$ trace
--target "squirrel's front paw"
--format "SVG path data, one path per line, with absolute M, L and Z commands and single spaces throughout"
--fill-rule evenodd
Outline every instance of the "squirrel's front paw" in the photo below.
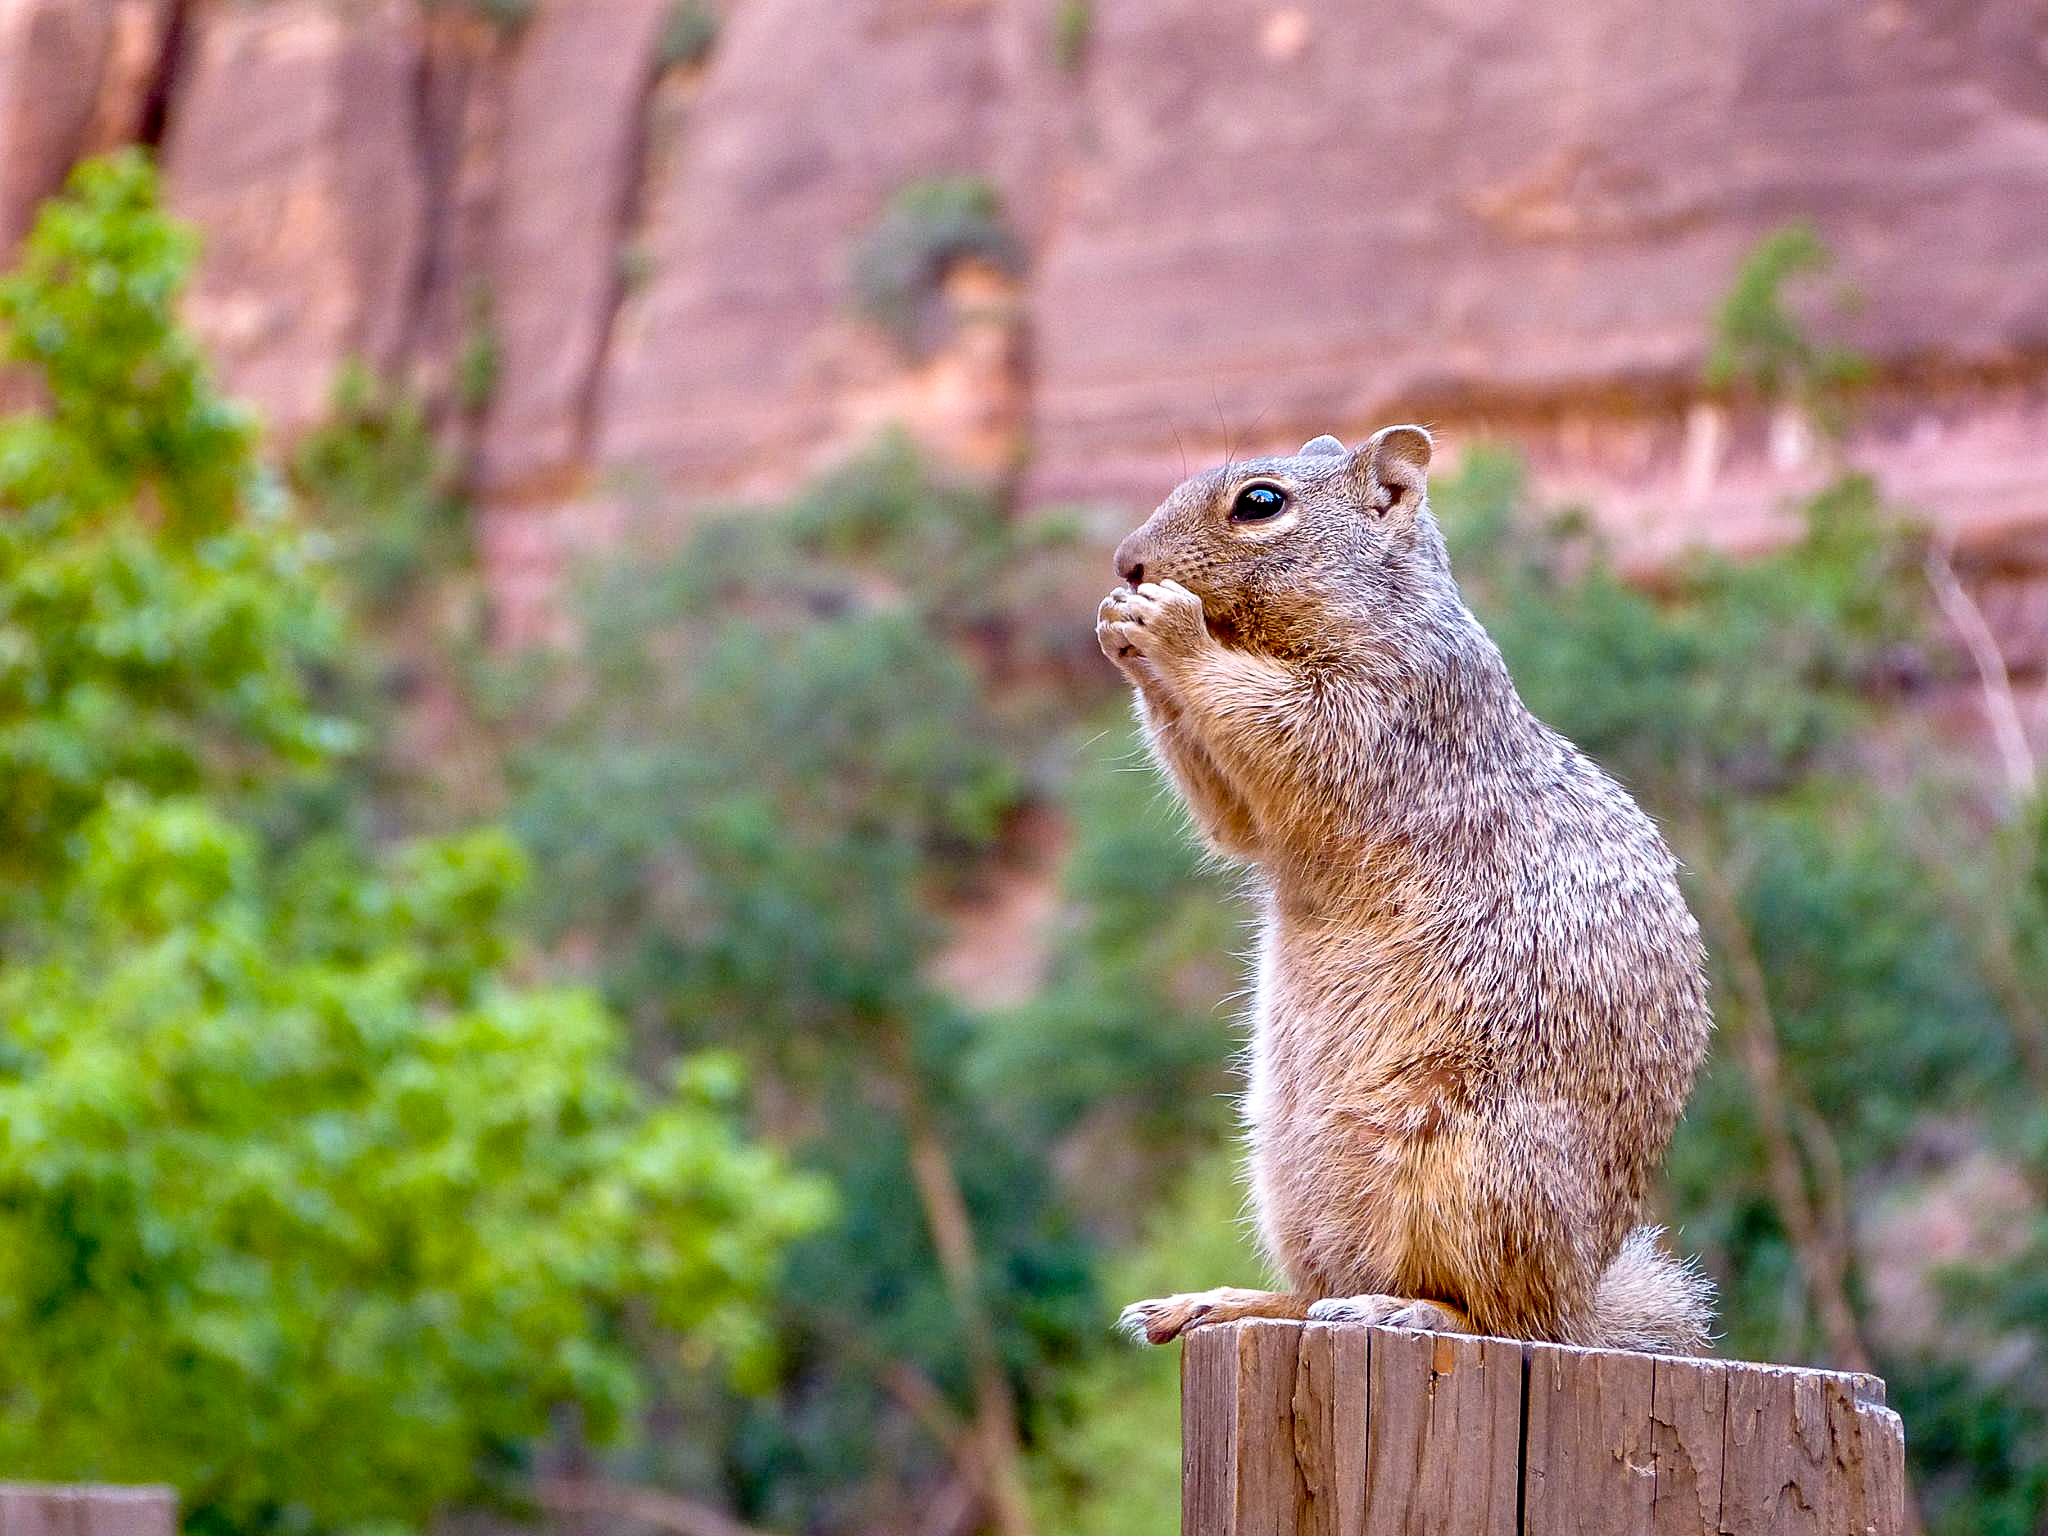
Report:
M 1131 614 L 1125 601 L 1130 595 L 1126 589 L 1120 588 L 1103 599 L 1098 608 L 1096 631 L 1099 646 L 1105 656 L 1125 672 L 1143 676 L 1145 672 L 1145 658 L 1139 647 L 1143 628 Z
M 1119 588 L 1104 599 L 1098 611 L 1098 643 L 1109 658 L 1129 670 L 1134 659 L 1166 664 L 1210 641 L 1201 598 L 1179 584 L 1171 581 L 1141 584 L 1137 589 Z

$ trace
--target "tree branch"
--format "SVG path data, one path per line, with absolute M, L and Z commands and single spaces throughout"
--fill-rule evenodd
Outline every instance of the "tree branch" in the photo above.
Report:
M 925 1210 L 931 1236 L 965 1340 L 976 1393 L 980 1459 L 991 1513 L 1002 1536 L 1031 1536 L 1031 1520 L 1020 1467 L 1020 1445 L 1009 1381 L 994 1347 L 994 1330 L 982 1301 L 971 1219 L 950 1157 L 926 1107 L 913 1068 L 899 1058 L 898 1082 L 908 1135 L 912 1177 Z
M 1931 546 L 1922 565 L 1938 605 L 1966 649 L 1977 672 L 1986 716 L 2004 764 L 2008 783 L 2017 799 L 2031 798 L 2040 778 L 2004 657 L 1979 606 L 1963 586 L 1954 569 L 1947 541 Z

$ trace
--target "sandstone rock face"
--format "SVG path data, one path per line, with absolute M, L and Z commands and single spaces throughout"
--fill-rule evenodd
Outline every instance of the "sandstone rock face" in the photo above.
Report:
M 413 130 L 419 57 L 409 10 L 396 0 L 373 0 L 343 9 L 321 0 L 268 0 L 260 6 L 213 4 L 197 17 L 164 155 L 169 203 L 203 230 L 206 251 L 191 299 L 191 317 L 211 344 L 229 387 L 260 406 L 274 426 L 288 433 L 318 418 L 327 406 L 336 372 L 348 360 L 389 369 L 403 353 L 419 275 L 424 212 L 421 163 Z
M 39 203 L 58 189 L 69 167 L 86 146 L 113 37 L 113 0 L 0 0 L 0 250 L 11 248 L 27 228 Z
M 109 36 L 98 79 L 98 98 L 84 146 L 86 152 L 96 154 L 157 133 L 162 125 L 153 118 L 168 106 L 177 50 L 190 0 L 111 0 Z
M 920 176 L 995 172 L 1019 96 L 1005 84 L 1026 71 L 1018 39 L 1024 5 L 965 0 L 748 0 L 730 15 L 668 179 L 649 189 L 651 282 L 623 317 L 600 404 L 598 459 L 610 469 L 711 490 L 735 484 L 785 485 L 853 438 L 871 415 L 864 404 L 899 376 L 904 363 L 853 312 L 847 272 L 854 246 L 899 187 Z
M 1684 394 L 1698 376 L 1712 306 L 1752 241 L 1790 220 L 1814 222 L 1860 296 L 1839 334 L 1885 364 L 1999 367 L 2048 353 L 2048 265 L 2021 254 L 2048 248 L 2048 81 L 2038 11 L 2022 3 L 1844 6 L 1788 0 L 1753 5 L 1463 4 L 1417 24 L 1377 7 L 1165 0 L 1101 9 L 1086 88 L 1101 147 L 1074 157 L 1071 213 L 1044 254 L 1037 287 L 1044 486 L 1055 491 L 1159 435 L 1162 416 L 1199 423 L 1214 401 L 1239 433 L 1259 414 L 1285 434 L 1394 416 L 1451 415 Z
M 358 358 L 426 391 L 483 488 L 491 567 L 535 627 L 561 564 L 611 538 L 624 513 L 782 490 L 897 421 L 945 456 L 992 475 L 1024 462 L 1027 503 L 1092 502 L 1114 524 L 1153 501 L 1192 460 L 1420 416 L 1437 425 L 1447 459 L 1483 436 L 1519 441 L 1545 490 L 1592 504 L 1646 562 L 1701 536 L 1741 548 L 1779 534 L 1783 502 L 1830 471 L 1801 421 L 1703 399 L 1698 384 L 1712 310 L 1753 241 L 1795 219 L 1813 223 L 1838 263 L 1812 294 L 1822 329 L 1877 361 L 1881 380 L 1847 455 L 1956 531 L 2001 590 L 2040 591 L 2048 491 L 2048 35 L 2036 0 L 1760 0 L 1756 3 L 1478 0 L 1428 14 L 1337 0 L 1097 0 L 1084 47 L 1057 62 L 1047 0 L 728 0 L 709 59 L 660 74 L 665 0 L 542 0 L 523 28 L 497 32 L 466 7 L 409 0 L 0 0 L 0 239 L 83 148 L 141 128 L 140 96 L 164 101 L 170 194 L 208 242 L 192 312 L 232 384 L 287 434 L 319 418 L 339 367 Z M 949 174 L 994 184 L 1025 260 L 1017 274 L 960 265 L 940 278 L 941 344 L 913 356 L 860 314 L 849 278 L 856 253 L 899 188 Z M 2034 599 L 1995 602 L 2024 626 Z
M 583 4 L 546 6 L 523 37 L 507 94 L 495 236 L 490 247 L 488 276 L 499 354 L 499 384 L 489 413 L 482 465 L 486 486 L 496 489 L 575 469 L 587 439 L 592 390 L 626 274 L 625 233 L 637 186 L 657 37 L 669 0 L 583 0 Z

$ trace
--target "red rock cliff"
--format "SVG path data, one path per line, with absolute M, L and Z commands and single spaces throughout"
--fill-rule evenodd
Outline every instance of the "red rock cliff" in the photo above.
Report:
M 319 415 L 335 372 L 352 357 L 410 378 L 458 417 L 487 505 L 487 551 L 513 609 L 531 608 L 563 550 L 603 536 L 621 499 L 779 489 L 895 418 L 968 464 L 1026 463 L 1025 496 L 1143 506 L 1175 477 L 1180 455 L 1426 416 L 1456 445 L 1482 431 L 1519 438 L 1552 489 L 1585 493 L 1641 543 L 1767 537 L 1778 501 L 1822 472 L 1797 422 L 1733 414 L 1697 396 L 1710 310 L 1753 241 L 1793 219 L 1817 226 L 1856 297 L 1837 332 L 1878 364 L 1879 383 L 1850 453 L 1965 538 L 2015 664 L 2048 661 L 2048 24 L 2034 0 L 1478 3 L 1443 8 L 1256 0 L 1097 0 L 1062 47 L 1050 0 L 729 0 L 707 56 L 670 59 L 674 0 L 544 0 L 509 30 L 450 0 L 425 10 L 414 0 L 10 0 L 0 7 L 0 238 L 11 238 L 76 154 L 130 136 L 160 141 L 173 201 L 209 242 L 192 310 L 234 386 L 288 434 Z M 853 252 L 903 184 L 948 172 L 988 179 L 1022 248 L 1019 273 L 956 272 L 941 344 L 911 357 L 858 313 L 848 283 Z M 496 386 L 464 389 L 483 348 Z

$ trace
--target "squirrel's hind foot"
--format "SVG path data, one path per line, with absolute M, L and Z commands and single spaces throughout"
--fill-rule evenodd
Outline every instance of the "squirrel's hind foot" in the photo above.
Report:
M 1310 1304 L 1306 1312 L 1308 1321 L 1357 1323 L 1433 1332 L 1470 1332 L 1470 1321 L 1461 1310 L 1446 1303 L 1423 1299 L 1374 1294 L 1327 1298 Z
M 1190 1328 L 1203 1324 L 1248 1318 L 1303 1319 L 1308 1306 L 1305 1298 L 1295 1294 L 1227 1287 L 1136 1302 L 1125 1308 L 1116 1326 L 1133 1339 L 1155 1345 L 1167 1343 Z

